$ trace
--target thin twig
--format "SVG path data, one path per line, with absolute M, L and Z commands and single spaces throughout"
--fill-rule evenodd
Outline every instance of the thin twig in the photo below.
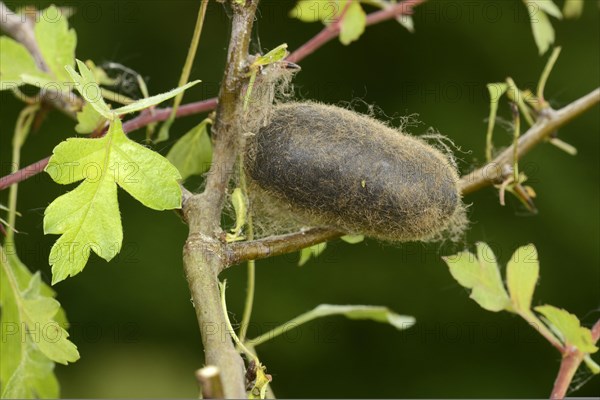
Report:
M 303 248 L 338 238 L 345 234 L 328 228 L 312 228 L 302 231 L 289 234 L 268 237 L 252 241 L 231 243 L 227 248 L 225 268 L 250 259 L 258 260 L 297 251 Z

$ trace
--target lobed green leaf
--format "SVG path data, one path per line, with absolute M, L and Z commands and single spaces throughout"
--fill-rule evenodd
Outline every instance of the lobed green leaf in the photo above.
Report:
M 181 177 L 177 169 L 159 154 L 127 138 L 123 131 L 121 122 L 118 118 L 113 120 L 106 135 L 98 139 L 70 138 L 58 145 L 54 150 L 46 170 L 56 183 L 68 184 L 84 180 L 77 188 L 55 199 L 46 209 L 44 217 L 44 234 L 58 234 L 62 235 L 53 246 L 50 255 L 54 284 L 83 270 L 91 250 L 109 262 L 120 250 L 123 236 L 117 197 L 117 184 L 147 207 L 158 210 L 172 209 L 181 207 L 181 189 L 178 182 Z

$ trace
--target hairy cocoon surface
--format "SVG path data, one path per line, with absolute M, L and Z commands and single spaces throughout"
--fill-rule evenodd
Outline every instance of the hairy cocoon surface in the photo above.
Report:
M 268 213 L 291 212 L 302 225 L 330 226 L 348 233 L 360 233 L 371 237 L 392 241 L 427 240 L 440 238 L 445 230 L 455 234 L 461 230 L 464 213 L 458 188 L 458 174 L 445 156 L 419 139 L 406 135 L 367 116 L 334 106 L 315 103 L 289 103 L 274 106 L 269 124 L 261 128 L 258 133 L 248 139 L 245 160 L 245 169 L 255 205 Z M 268 210 L 274 208 L 281 211 Z

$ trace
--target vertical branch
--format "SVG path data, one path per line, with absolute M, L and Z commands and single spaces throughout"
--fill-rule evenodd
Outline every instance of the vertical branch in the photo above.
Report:
M 220 369 L 225 397 L 246 398 L 243 360 L 234 347 L 220 303 L 220 295 L 218 283 L 218 274 L 225 264 L 224 243 L 219 239 L 222 232 L 220 225 L 221 215 L 228 184 L 233 172 L 236 159 L 243 144 L 243 90 L 250 38 L 258 0 L 248 0 L 241 2 L 231 0 L 230 4 L 233 11 L 231 35 L 225 72 L 220 91 L 215 123 L 212 130 L 215 141 L 212 165 L 208 175 L 205 191 L 188 199 L 183 206 L 183 214 L 189 225 L 189 235 L 185 245 L 183 258 L 185 272 L 191 292 L 204 346 L 206 364 L 214 365 Z

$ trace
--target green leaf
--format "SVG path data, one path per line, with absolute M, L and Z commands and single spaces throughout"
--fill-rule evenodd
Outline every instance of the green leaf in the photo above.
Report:
M 562 19 L 562 14 L 560 10 L 556 4 L 551 0 L 525 0 L 526 4 L 527 4 L 529 9 L 530 15 L 535 16 L 535 13 L 540 10 L 547 14 L 559 19 Z
M 67 65 L 65 68 L 75 83 L 76 84 L 75 88 L 82 96 L 86 101 L 89 104 L 101 115 L 107 119 L 112 121 L 115 117 L 115 115 L 110 109 L 104 100 L 101 94 L 101 90 L 94 77 L 93 74 L 82 61 L 76 60 L 80 74 L 77 73 L 71 66 Z
M 531 307 L 532 299 L 535 288 L 539 275 L 539 264 L 537 250 L 533 244 L 520 247 L 515 251 L 507 265 L 507 284 L 513 306 L 516 312 L 529 312 Z
M 599 350 L 595 345 L 590 329 L 581 326 L 579 319 L 574 315 L 565 310 L 550 305 L 536 306 L 535 310 L 543 315 L 555 330 L 559 332 L 566 346 L 576 346 L 583 353 L 594 353 Z
M 466 250 L 455 255 L 443 258 L 447 264 L 453 277 L 464 287 L 472 290 L 470 297 L 474 300 L 484 309 L 495 312 L 510 309 L 510 300 L 503 284 L 495 256 L 487 244 L 480 242 L 476 244 L 477 252 L 477 257 Z
M 306 264 L 311 258 L 315 258 L 319 256 L 327 247 L 327 243 L 325 242 L 310 246 L 305 248 L 300 251 L 300 258 L 297 266 L 302 266 Z
M 55 398 L 59 396 L 59 388 L 57 380 L 53 373 L 54 361 L 65 364 L 79 360 L 79 354 L 75 345 L 69 341 L 64 313 L 59 304 L 53 297 L 55 293 L 41 281 L 39 272 L 32 275 L 14 254 L 8 254 L 0 246 L 0 305 L 2 309 L 0 320 L 2 327 L 2 361 L 0 365 L 0 382 L 2 382 L 2 398 Z
M 334 20 L 336 15 L 339 13 L 339 5 L 334 2 L 315 0 L 316 1 L 299 0 L 294 8 L 290 11 L 289 16 L 304 22 L 329 21 Z
M 576 19 L 580 17 L 583 11 L 584 4 L 584 0 L 566 0 L 564 4 L 562 12 L 563 16 L 567 19 Z
M 22 304 L 24 313 L 24 321 L 27 326 L 37 328 L 36 323 L 42 328 L 40 340 L 36 343 L 42 353 L 51 360 L 65 365 L 80 358 L 75 345 L 68 340 L 68 334 L 54 319 L 60 308 L 59 302 L 50 297 L 43 296 L 41 292 L 42 284 L 39 270 L 33 276 L 26 291 L 22 293 L 23 295 L 23 300 Z
M 142 110 L 158 104 L 164 101 L 174 97 L 180 93 L 193 86 L 201 82 L 200 80 L 196 80 L 188 83 L 186 85 L 176 88 L 164 93 L 150 97 L 141 99 L 125 106 L 113 110 L 114 113 L 118 115 L 126 114 Z
M 50 398 L 58 398 L 60 393 L 59 384 L 57 379 L 53 372 L 55 364 L 41 353 L 31 340 L 27 340 L 21 347 L 22 355 L 19 364 L 7 381 L 3 389 L 1 396 L 2 398 L 23 399 Z M 3 353 L 3 363 L 5 359 Z M 3 343 L 3 347 L 7 345 Z
M 341 239 L 345 242 L 351 244 L 356 244 L 361 242 L 364 241 L 364 235 L 346 235 L 341 237 Z
M 84 180 L 77 188 L 55 199 L 46 209 L 44 219 L 44 234 L 61 234 L 50 253 L 54 284 L 81 271 L 87 262 L 91 250 L 108 262 L 120 251 L 123 236 L 117 197 L 117 184 L 147 207 L 158 210 L 173 209 L 181 207 L 181 189 L 178 182 L 181 177 L 177 169 L 159 154 L 127 138 L 123 131 L 121 122 L 118 118 L 113 120 L 106 135 L 98 139 L 71 138 L 59 144 L 54 150 L 46 170 L 56 183 L 67 184 Z
M 315 319 L 329 316 L 340 315 L 353 320 L 371 320 L 377 322 L 388 324 L 399 330 L 407 329 L 413 326 L 415 322 L 414 317 L 397 314 L 385 307 L 380 306 L 360 305 L 339 305 L 323 304 L 267 332 L 256 338 L 252 339 L 247 342 L 249 346 L 256 346 L 303 324 Z
M 40 75 L 49 78 L 46 74 L 41 73 L 38 69 L 34 60 L 25 47 L 13 40 L 3 35 L 0 39 L 0 48 L 2 52 L 0 59 L 0 90 L 5 90 L 18 87 L 24 83 L 21 78 L 21 74 Z
M 83 134 L 88 134 L 94 132 L 102 125 L 106 122 L 106 118 L 99 114 L 93 106 L 89 103 L 85 103 L 81 111 L 77 113 L 77 119 L 78 123 L 75 127 L 76 132 Z
M 167 158 L 173 165 L 177 167 L 181 175 L 184 180 L 193 175 L 199 175 L 205 173 L 210 168 L 212 157 L 212 145 L 208 133 L 208 127 L 213 121 L 207 118 L 189 131 L 179 139 L 167 154 Z
M 52 5 L 43 11 L 43 18 L 39 18 L 35 26 L 35 36 L 41 53 L 46 63 L 58 81 L 65 82 L 70 80 L 70 76 L 65 70 L 65 66 L 73 67 L 75 63 L 75 50 L 77 42 L 76 32 L 72 29 L 69 29 L 67 18 L 58 8 Z
M 555 33 L 547 14 L 553 15 L 558 18 L 562 18 L 562 14 L 556 5 L 550 0 L 524 0 L 529 12 L 530 21 L 532 28 L 534 39 L 538 48 L 540 55 L 544 54 L 555 41 Z
M 342 44 L 347 45 L 356 40 L 363 34 L 366 26 L 366 14 L 359 3 L 355 1 L 352 1 L 346 11 L 341 22 L 339 39 Z
M 242 232 L 243 228 L 246 224 L 248 209 L 247 204 L 247 200 L 240 188 L 235 188 L 232 194 L 231 199 L 235 211 L 236 217 L 236 222 L 235 227 L 231 229 L 231 233 L 227 233 L 227 241 L 231 242 L 234 241 L 243 239 Z
M 335 315 L 342 315 L 350 319 L 359 320 L 372 320 L 378 322 L 389 324 L 399 330 L 403 330 L 412 327 L 415 322 L 414 317 L 396 314 L 386 307 L 379 306 L 357 305 L 339 305 L 323 304 L 318 306 L 309 313 L 312 319 Z
M 263 66 L 271 64 L 284 59 L 288 54 L 287 48 L 287 44 L 283 43 L 262 56 L 260 56 L 251 64 L 254 66 Z
M 396 16 L 396 20 L 405 28 L 411 33 L 415 32 L 413 19 L 411 15 L 401 15 L 397 17 Z

